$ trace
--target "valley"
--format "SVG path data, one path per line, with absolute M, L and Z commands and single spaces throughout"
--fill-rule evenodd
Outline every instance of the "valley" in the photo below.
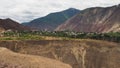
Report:
M 61 11 L 48 13 L 47 11 L 49 11 L 50 9 L 52 12 L 53 8 L 49 8 L 49 9 L 45 7 L 44 8 L 48 9 L 45 11 L 37 9 L 37 11 L 33 11 L 37 8 L 31 9 L 32 7 L 28 8 L 31 10 L 26 9 L 28 7 L 22 6 L 26 8 L 22 8 L 27 10 L 24 11 L 19 11 L 20 7 L 14 10 L 16 11 L 11 10 L 7 11 L 9 12 L 13 12 L 13 14 L 11 13 L 10 18 L 3 19 L 0 19 L 0 68 L 120 68 L 120 4 L 116 5 L 115 5 L 107 7 L 91 7 L 81 10 L 75 8 L 71 8 L 67 9 Z M 18 21 L 18 19 L 26 20 L 31 19 L 31 21 L 24 22 Z M 18 12 L 19 16 L 22 16 L 20 17 L 19 17 L 15 15 L 15 18 L 11 18 L 14 17 L 14 12 Z M 44 13 L 48 15 L 42 17 L 38 15 L 40 14 L 44 14 Z M 54 8 L 61 5 L 58 5 L 53 3 L 50 5 L 55 5 Z M 62 9 L 60 8 L 56 8 L 58 9 L 54 9 L 55 10 Z M 37 13 L 41 11 L 44 11 L 40 13 Z M 25 13 L 21 15 L 21 12 Z M 32 0 L 29 2 L 31 3 Z M 32 12 L 28 12 L 31 11 L 32 9 Z M 34 5 L 36 4 L 31 4 Z M 0 15 L 2 14 L 1 12 Z M 4 18 L 4 14 L 3 17 Z

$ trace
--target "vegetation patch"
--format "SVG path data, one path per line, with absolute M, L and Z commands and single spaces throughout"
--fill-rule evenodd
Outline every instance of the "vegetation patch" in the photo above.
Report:
M 79 32 L 65 31 L 57 31 L 59 32 L 55 31 L 51 32 L 52 31 L 18 31 L 20 32 L 16 31 L 16 32 L 11 31 L 9 32 L 4 32 L 0 40 L 43 40 L 47 38 L 47 39 L 51 39 L 52 37 L 52 41 L 54 38 L 55 40 L 58 39 L 64 40 L 79 39 L 91 39 L 100 40 L 104 40 L 116 42 L 120 42 L 120 32 L 116 32 L 104 33 L 89 33 Z

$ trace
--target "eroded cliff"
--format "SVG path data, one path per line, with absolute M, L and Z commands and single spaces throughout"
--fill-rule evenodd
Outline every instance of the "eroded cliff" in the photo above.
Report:
M 55 59 L 71 65 L 74 68 L 119 68 L 120 66 L 120 48 L 119 44 L 111 42 L 104 41 L 88 40 L 82 40 L 76 41 L 70 40 L 72 41 L 62 40 L 64 41 L 58 40 L 53 40 L 49 41 L 45 40 L 40 40 L 42 41 L 1 41 L 0 44 L 1 47 L 6 47 L 16 52 L 26 54 L 36 55 L 45 57 Z

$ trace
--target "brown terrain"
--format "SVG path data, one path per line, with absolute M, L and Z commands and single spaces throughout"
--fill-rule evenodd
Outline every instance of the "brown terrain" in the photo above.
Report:
M 28 55 L 21 54 L 15 53 L 5 48 L 0 48 L 0 68 L 73 68 L 67 64 L 62 63 L 62 62 L 50 59 L 38 56 Z
M 57 60 L 71 65 L 72 67 L 73 68 L 119 68 L 120 66 L 120 48 L 119 44 L 111 42 L 95 40 L 85 39 L 82 40 L 63 40 L 44 40 L 34 41 L 36 40 L 28 41 L 0 41 L 0 45 L 1 47 L 5 47 L 13 51 L 18 53 L 22 53 L 22 54 L 18 54 L 11 52 L 9 52 L 9 50 L 3 51 L 2 54 L 0 51 L 0 58 L 3 58 L 3 60 L 0 59 L 2 61 L 7 58 L 7 60 L 5 62 L 9 64 L 10 63 L 17 63 L 19 67 L 19 64 L 23 65 L 27 65 L 28 63 L 28 66 L 31 65 L 35 66 L 40 65 L 36 62 L 42 62 L 39 57 L 39 59 L 35 59 L 39 56 L 41 56 Z M 45 63 L 51 66 L 55 64 L 57 65 L 58 63 L 58 67 L 55 68 L 63 68 L 65 67 L 59 67 L 60 63 L 61 65 L 62 63 L 56 61 L 52 61 L 52 60 L 49 62 L 48 63 L 49 59 L 45 59 L 46 61 L 47 62 L 42 61 Z M 38 56 L 36 58 L 32 58 L 35 56 L 28 56 L 23 55 L 23 54 L 36 55 Z M 65 68 L 69 68 L 70 68 L 69 66 Z M 47 68 L 51 68 L 50 67 L 47 67 Z M 23 61 L 24 63 L 24 64 L 22 63 Z M 52 68 L 54 68 L 55 67 L 51 67 Z M 43 66 L 42 68 L 44 68 Z M 18 61 L 15 61 L 16 60 Z M 31 62 L 32 61 L 34 62 Z
M 20 31 L 29 30 L 31 29 L 27 27 L 20 24 L 19 23 L 8 18 L 9 19 L 0 19 L 0 28 L 6 30 L 17 30 Z
M 78 14 L 74 16 L 68 20 L 64 23 L 59 26 L 58 27 L 58 28 L 54 30 L 58 31 L 62 31 L 67 30 L 71 31 L 86 32 L 103 32 L 101 33 L 110 32 L 120 32 L 120 5 L 118 5 L 114 6 L 105 8 L 99 7 L 89 8 L 82 11 Z

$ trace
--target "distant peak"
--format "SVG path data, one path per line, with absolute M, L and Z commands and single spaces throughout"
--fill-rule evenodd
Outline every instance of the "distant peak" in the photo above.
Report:
M 2 21 L 12 22 L 16 22 L 10 18 L 5 18 L 7 19 L 0 19 Z
M 3 19 L 6 20 L 13 20 L 9 18 L 5 18 L 7 19 Z
M 68 9 L 74 10 L 76 8 L 70 8 Z
M 70 8 L 67 10 L 79 10 L 75 8 L 74 8 Z
M 9 18 L 5 18 L 7 19 L 0 19 L 1 20 L 13 20 Z
M 3 20 L 8 21 L 15 21 L 11 19 L 11 18 L 7 18 Z
M 120 7 L 120 4 L 116 5 L 119 7 Z
M 120 4 L 116 4 L 118 5 L 110 6 L 113 7 L 120 7 Z

